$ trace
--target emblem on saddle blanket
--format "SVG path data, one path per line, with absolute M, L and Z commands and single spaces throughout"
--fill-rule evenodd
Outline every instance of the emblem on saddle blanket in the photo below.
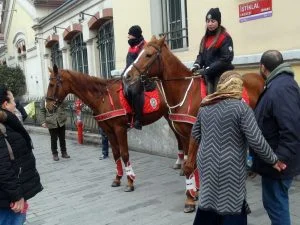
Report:
M 158 89 L 155 89 L 155 90 L 148 92 L 144 92 L 144 103 L 143 114 L 151 113 L 157 111 L 160 107 L 161 101 L 159 97 L 159 94 Z M 123 88 L 120 89 L 119 95 L 120 101 L 127 113 L 131 113 L 132 111 L 132 109 L 124 95 L 123 90 Z

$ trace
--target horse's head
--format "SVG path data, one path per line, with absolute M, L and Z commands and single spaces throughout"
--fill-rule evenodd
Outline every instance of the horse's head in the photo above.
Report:
M 66 92 L 64 90 L 63 84 L 63 80 L 62 71 L 59 71 L 56 65 L 55 66 L 54 64 L 53 69 L 49 68 L 50 75 L 49 79 L 49 83 L 47 91 L 46 100 L 46 108 L 50 111 L 55 111 L 62 102 L 66 96 Z
M 128 84 L 131 84 L 135 82 L 139 79 L 143 79 L 144 76 L 151 77 L 157 77 L 162 76 L 163 69 L 163 65 L 161 57 L 162 47 L 166 46 L 165 41 L 165 37 L 158 39 L 157 40 L 155 36 L 153 36 L 150 42 L 149 42 L 145 45 L 143 50 L 142 50 L 137 58 L 126 70 L 124 74 L 124 82 Z

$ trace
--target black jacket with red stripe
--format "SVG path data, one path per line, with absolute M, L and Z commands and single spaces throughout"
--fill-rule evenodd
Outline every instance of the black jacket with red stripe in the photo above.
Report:
M 132 47 L 129 47 L 128 53 L 126 59 L 126 68 L 128 68 L 135 60 L 136 59 L 143 48 L 146 42 L 144 41 L 146 40 L 142 40 L 140 43 Z
M 204 74 L 207 79 L 213 78 L 219 76 L 226 71 L 234 69 L 234 67 L 231 62 L 232 62 L 234 55 L 233 46 L 233 42 L 231 36 L 227 33 L 223 27 L 220 28 L 223 29 L 215 43 L 216 35 L 208 35 L 204 37 L 204 47 L 202 52 L 200 51 L 194 64 L 200 67 L 205 69 Z M 201 45 L 200 48 L 201 50 Z

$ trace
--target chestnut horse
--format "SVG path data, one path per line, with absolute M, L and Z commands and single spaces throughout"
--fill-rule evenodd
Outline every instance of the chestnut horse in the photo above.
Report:
M 112 79 L 106 80 L 80 73 L 75 71 L 62 69 L 58 70 L 54 65 L 53 70 L 49 68 L 50 76 L 46 99 L 46 106 L 47 110 L 51 111 L 56 109 L 58 105 L 62 102 L 69 93 L 76 95 L 80 99 L 88 106 L 92 109 L 95 118 L 100 126 L 107 135 L 111 146 L 113 155 L 116 165 L 117 174 L 112 184 L 112 187 L 120 186 L 123 173 L 122 159 L 124 164 L 128 182 L 125 191 L 129 192 L 134 190 L 134 183 L 135 175 L 133 171 L 132 166 L 129 160 L 128 144 L 127 137 L 128 124 L 132 115 L 126 111 L 120 101 L 119 95 L 122 90 L 122 83 L 121 79 Z M 142 122 L 143 125 L 147 125 L 152 123 L 164 116 L 168 120 L 167 108 L 160 93 L 159 92 L 159 97 L 161 100 L 160 108 L 156 111 L 149 113 L 143 115 Z M 181 149 L 181 143 L 178 142 L 179 149 Z
M 170 112 L 170 119 L 176 131 L 180 136 L 183 147 L 187 160 L 185 164 L 185 170 L 187 189 L 187 197 L 185 204 L 184 212 L 193 212 L 195 208 L 194 198 L 196 194 L 196 189 L 195 182 L 198 178 L 191 179 L 195 167 L 196 157 L 198 146 L 193 138 L 190 138 L 191 130 L 196 118 L 202 98 L 200 93 L 202 85 L 200 81 L 200 76 L 195 76 L 169 49 L 165 42 L 165 38 L 157 39 L 154 35 L 149 43 L 147 43 L 135 62 L 124 72 L 124 81 L 131 84 L 141 77 L 145 76 L 154 78 L 159 80 L 161 89 Z M 255 107 L 257 101 L 264 88 L 264 81 L 258 74 L 248 73 L 243 75 L 244 87 L 247 91 L 249 99 L 249 104 L 252 108 Z

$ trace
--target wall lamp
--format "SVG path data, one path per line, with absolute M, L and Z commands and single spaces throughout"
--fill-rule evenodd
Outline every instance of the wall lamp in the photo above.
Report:
M 54 34 L 57 34 L 57 29 L 61 29 L 66 30 L 69 32 L 70 31 L 66 28 L 61 27 L 57 26 L 54 26 L 53 28 Z
M 37 37 L 35 37 L 35 44 L 37 44 L 39 39 L 46 41 L 48 40 L 43 38 Z
M 99 19 L 94 15 L 89 14 L 84 12 L 80 12 L 79 15 L 79 22 L 82 22 L 84 19 L 84 15 L 87 15 L 93 17 L 97 20 Z

